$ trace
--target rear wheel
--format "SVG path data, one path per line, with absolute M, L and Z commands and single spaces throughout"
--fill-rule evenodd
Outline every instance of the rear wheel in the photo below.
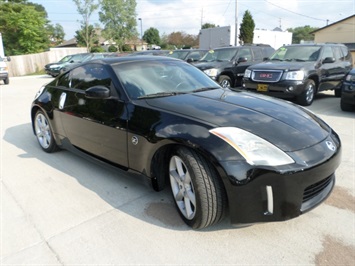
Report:
M 187 148 L 181 147 L 171 156 L 169 164 L 169 174 L 172 193 L 179 213 L 185 223 L 195 229 L 205 228 L 217 223 L 223 218 L 226 211 L 226 194 L 221 180 L 217 175 L 213 167 L 204 158 L 194 151 Z
M 9 83 L 9 78 L 8 77 L 4 80 L 4 84 L 8 85 Z
M 49 153 L 54 152 L 59 149 L 54 139 L 52 131 L 49 122 L 47 118 L 42 111 L 38 110 L 35 116 L 34 123 L 35 133 L 38 141 L 41 147 L 44 151 Z
M 312 80 L 308 79 L 306 82 L 305 90 L 298 96 L 297 101 L 300 105 L 307 106 L 311 105 L 314 99 L 315 93 L 316 93 L 316 89 L 315 82 Z
M 218 80 L 219 84 L 224 88 L 228 88 L 232 87 L 231 85 L 231 81 L 230 77 L 225 75 L 221 75 Z

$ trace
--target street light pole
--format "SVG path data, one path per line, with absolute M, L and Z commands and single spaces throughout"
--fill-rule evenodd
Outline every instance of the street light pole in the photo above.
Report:
M 142 50 L 143 50 L 143 41 L 142 28 L 142 18 L 138 18 L 138 20 L 140 20 L 141 34 Z

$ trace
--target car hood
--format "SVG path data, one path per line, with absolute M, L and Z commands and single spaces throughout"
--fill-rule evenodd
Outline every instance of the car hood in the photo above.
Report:
M 313 66 L 314 68 L 315 62 L 308 62 L 288 61 L 280 61 L 282 62 L 276 61 L 269 61 L 250 66 L 249 69 L 253 69 L 254 70 L 258 69 L 269 70 L 282 70 L 286 71 L 293 70 L 297 70 L 305 68 L 308 68 L 308 66 Z
M 193 65 L 201 70 L 203 70 L 215 68 L 221 68 L 230 63 L 229 61 L 214 61 L 210 62 L 203 62 L 193 63 Z
M 150 99 L 146 99 L 147 104 L 156 108 L 189 117 L 191 119 L 198 120 L 213 127 L 237 127 L 253 133 L 272 143 L 284 151 L 294 151 L 315 145 L 325 139 L 330 134 L 330 128 L 325 123 L 312 113 L 301 107 L 292 104 L 288 104 L 284 101 L 266 96 L 250 93 L 218 89 L 210 91 L 167 97 Z

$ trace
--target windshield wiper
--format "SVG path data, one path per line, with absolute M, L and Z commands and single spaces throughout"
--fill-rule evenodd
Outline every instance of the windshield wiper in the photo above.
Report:
M 206 87 L 204 88 L 200 88 L 192 91 L 193 93 L 205 91 L 217 89 L 220 87 Z
M 158 92 L 160 93 L 156 93 L 145 95 L 138 97 L 138 99 L 154 98 L 163 97 L 174 96 L 184 94 L 186 94 L 186 92 Z
M 282 59 L 274 58 L 273 58 L 269 60 L 276 61 L 284 61 Z

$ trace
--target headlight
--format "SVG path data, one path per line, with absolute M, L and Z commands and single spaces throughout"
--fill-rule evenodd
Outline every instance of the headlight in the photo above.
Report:
M 250 165 L 269 166 L 277 166 L 289 164 L 294 163 L 294 160 L 281 150 L 274 145 L 267 141 L 251 133 L 241 129 L 233 127 L 221 127 L 219 128 L 215 128 L 209 131 L 211 133 L 224 140 L 225 141 L 241 154 Z
M 286 78 L 284 79 L 289 80 L 303 80 L 304 78 L 304 72 L 302 71 L 291 71 L 286 74 Z
M 36 99 L 40 96 L 45 88 L 45 86 L 42 86 L 38 92 L 36 93 L 35 98 Z
M 348 74 L 345 79 L 346 81 L 350 82 L 351 81 L 355 81 L 355 75 L 351 74 Z
M 215 78 L 217 76 L 218 70 L 214 68 L 210 69 L 204 70 L 204 74 L 205 73 L 209 76 Z
M 251 73 L 252 71 L 248 69 L 246 69 L 244 75 L 245 78 L 250 78 L 251 77 Z

